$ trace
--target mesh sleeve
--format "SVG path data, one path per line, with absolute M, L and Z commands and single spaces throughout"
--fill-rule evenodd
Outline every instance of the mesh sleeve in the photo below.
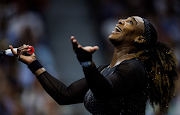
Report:
M 58 104 L 63 105 L 67 105 L 71 104 L 82 103 L 85 95 L 87 91 L 89 88 L 88 86 L 85 78 L 79 80 L 73 83 L 69 86 L 68 87 L 60 81 L 57 79 L 51 76 L 48 72 L 45 72 L 38 76 L 37 77 L 38 81 L 39 81 L 45 90 Z

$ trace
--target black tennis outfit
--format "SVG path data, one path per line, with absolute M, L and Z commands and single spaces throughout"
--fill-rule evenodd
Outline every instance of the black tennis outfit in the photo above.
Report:
M 85 78 L 79 80 L 73 83 L 68 87 L 58 80 L 50 75 L 47 71 L 36 77 L 47 92 L 57 103 L 61 105 L 65 105 L 79 103 L 84 103 L 85 107 L 88 111 L 94 115 L 145 115 L 146 102 L 148 98 L 148 79 L 146 71 L 143 63 L 137 59 L 133 58 L 134 59 L 127 60 L 118 65 L 113 68 L 111 68 L 107 65 L 100 66 L 99 68 L 94 67 L 88 70 L 84 70 Z

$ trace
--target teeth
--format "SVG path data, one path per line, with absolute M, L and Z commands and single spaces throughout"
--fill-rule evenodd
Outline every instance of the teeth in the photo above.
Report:
M 121 29 L 117 27 L 115 27 L 116 31 L 122 32 L 121 31 Z

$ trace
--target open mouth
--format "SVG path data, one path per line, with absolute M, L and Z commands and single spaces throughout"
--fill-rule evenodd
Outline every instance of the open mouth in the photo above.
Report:
M 117 26 L 115 28 L 116 32 L 122 32 L 121 28 Z

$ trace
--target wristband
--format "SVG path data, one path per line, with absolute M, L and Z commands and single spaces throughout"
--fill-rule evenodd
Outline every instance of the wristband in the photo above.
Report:
M 85 62 L 80 62 L 81 66 L 84 67 L 89 67 L 92 63 L 92 61 L 87 61 Z
M 39 62 L 40 61 L 36 60 L 34 61 L 28 65 L 28 67 L 31 71 L 34 75 L 35 73 L 38 69 L 39 69 L 43 67 Z

